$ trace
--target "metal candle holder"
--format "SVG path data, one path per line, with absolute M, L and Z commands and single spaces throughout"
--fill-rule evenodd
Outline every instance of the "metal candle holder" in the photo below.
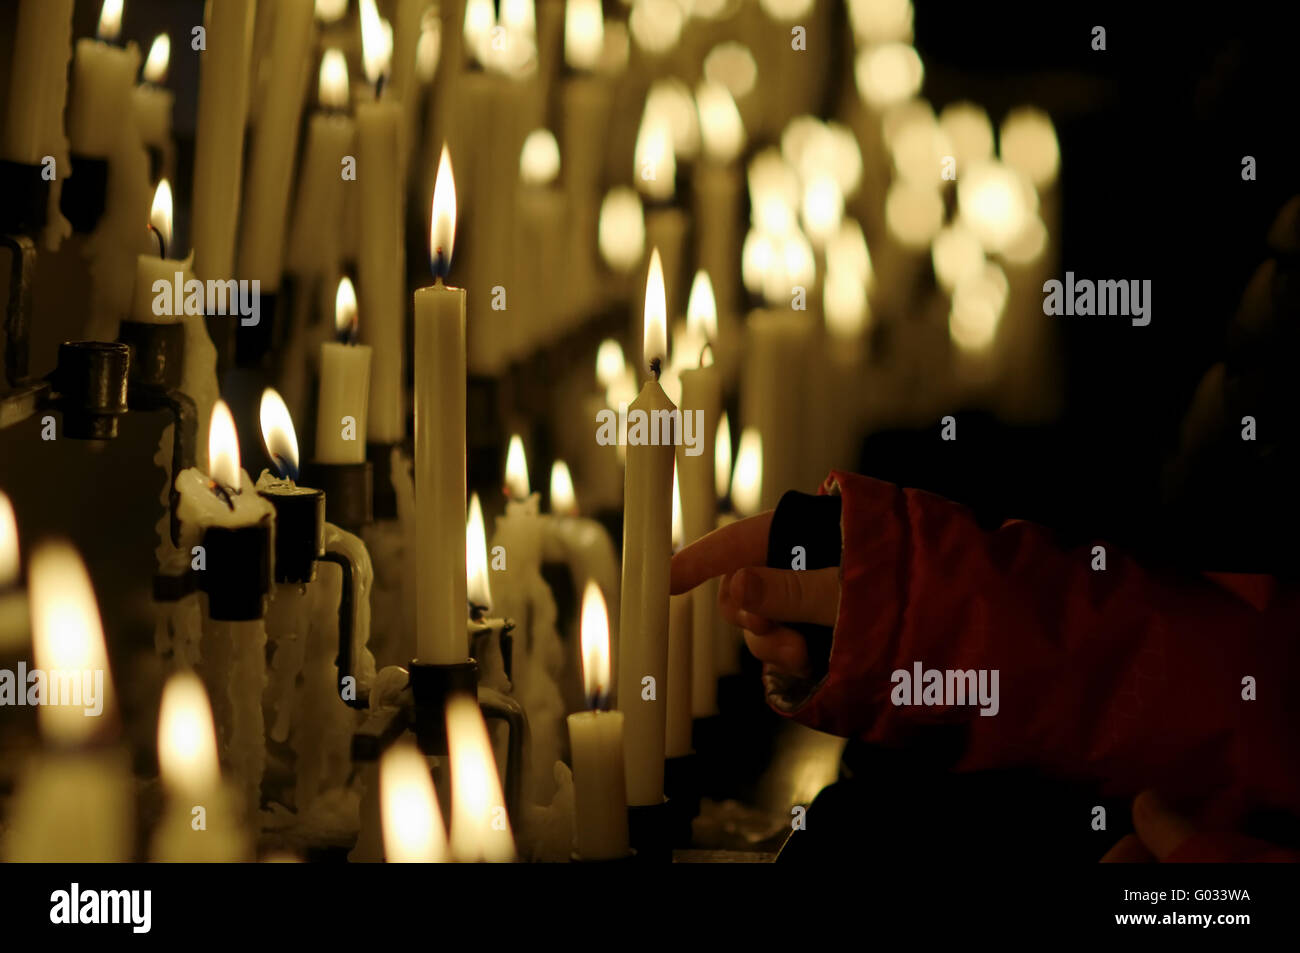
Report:
M 253 524 L 234 527 L 210 526 L 203 533 L 203 544 L 206 554 L 206 568 L 199 573 L 198 588 L 209 595 L 208 614 L 211 619 L 221 621 L 245 621 L 263 618 L 272 579 L 272 555 L 271 548 L 272 520 L 267 514 Z
M 310 460 L 302 468 L 302 482 L 323 491 L 326 501 L 326 520 L 350 532 L 357 533 L 360 528 L 373 522 L 372 491 L 374 481 L 372 464 L 369 460 L 358 463 L 325 463 Z
M 321 490 L 285 482 L 258 489 L 258 494 L 272 504 L 276 514 L 274 552 L 274 582 L 304 584 L 314 581 L 317 575 L 317 562 L 325 556 L 324 531 L 326 504 L 326 494 Z
M 109 165 L 108 159 L 71 153 L 71 172 L 64 181 L 60 201 L 60 209 L 77 233 L 88 233 L 94 231 L 102 218 L 106 208 Z

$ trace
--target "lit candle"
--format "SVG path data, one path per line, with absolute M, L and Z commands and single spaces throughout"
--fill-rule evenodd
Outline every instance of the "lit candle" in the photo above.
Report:
M 134 113 L 141 140 L 158 157 L 159 165 L 155 171 L 160 175 L 167 169 L 172 145 L 172 115 L 175 95 L 163 86 L 166 79 L 170 56 L 170 38 L 165 32 L 154 38 L 143 68 L 142 82 L 133 89 Z
M 315 458 L 320 463 L 359 463 L 365 460 L 367 408 L 370 391 L 371 347 L 355 344 L 357 321 L 357 301 L 350 278 L 342 277 L 336 293 L 336 327 L 341 341 L 321 343 L 321 371 L 319 384 Z
M 602 591 L 610 593 L 608 608 L 611 615 L 618 613 L 618 567 L 617 554 L 609 534 L 599 521 L 581 516 L 573 483 L 567 464 L 562 460 L 556 460 L 552 466 L 549 497 L 551 516 L 547 519 L 543 544 L 544 560 L 564 562 L 568 566 L 576 588 L 580 589 L 589 581 L 595 581 Z
M 357 173 L 361 217 L 358 256 L 361 310 L 366 316 L 361 338 L 373 348 L 368 434 L 375 443 L 397 444 L 406 437 L 403 362 L 404 343 L 402 290 L 405 276 L 402 210 L 404 193 L 401 152 L 401 108 L 397 102 L 379 95 L 390 65 L 386 37 L 372 0 L 363 0 L 360 7 L 366 78 L 376 87 L 376 100 L 360 104 L 357 109 Z M 464 492 L 458 498 L 463 511 Z
M 451 808 L 450 847 L 453 857 L 460 862 L 509 862 L 515 860 L 515 845 L 487 728 L 476 700 L 469 695 L 454 695 L 447 702 L 446 719 L 451 781 Z
M 67 112 L 67 128 L 73 154 L 103 159 L 112 153 L 122 126 L 121 117 L 129 109 L 135 70 L 138 62 L 138 51 L 132 46 L 125 49 L 112 45 L 119 37 L 123 0 L 104 0 L 98 27 L 98 39 L 84 38 L 77 41 L 73 72 L 72 89 Z
M 790 489 L 807 489 L 805 446 L 807 379 L 815 327 L 812 317 L 805 312 L 787 311 L 756 311 L 748 317 L 745 363 L 742 370 L 741 393 L 742 419 L 762 434 L 764 484 L 762 502 L 763 509 L 774 507 L 781 494 Z
M 173 293 L 178 281 L 182 290 L 190 276 L 185 264 L 169 257 L 173 235 L 173 196 L 169 181 L 163 177 L 156 187 L 150 213 L 149 225 L 157 244 L 157 254 L 149 253 L 138 255 L 131 318 L 135 322 L 158 324 L 171 324 L 181 322 L 184 316 L 183 299 L 179 303 Z M 169 289 L 164 300 L 167 307 L 154 308 L 155 302 L 159 297 L 154 288 L 155 281 L 164 281 Z
M 657 249 L 652 253 L 646 289 L 643 358 L 653 376 L 647 380 L 636 400 L 629 406 L 619 647 L 618 706 L 625 713 L 627 740 L 625 755 L 629 804 L 656 805 L 662 803 L 666 713 L 664 699 L 667 675 L 673 445 L 662 441 L 661 420 L 677 411 L 656 379 L 666 355 L 666 309 L 663 271 Z
M 718 526 L 725 526 L 740 517 L 752 516 L 759 512 L 763 478 L 763 458 L 762 439 L 758 430 L 747 427 L 741 435 L 736 454 L 734 471 L 731 476 L 731 498 L 734 511 L 721 514 L 718 519 Z M 734 675 L 739 671 L 741 634 L 739 628 L 726 621 L 719 612 L 715 614 L 714 634 L 715 638 L 714 655 L 717 676 Z
M 746 144 L 745 129 L 735 102 L 727 88 L 720 83 L 704 80 L 696 92 L 703 157 L 694 170 L 693 191 L 697 240 L 697 257 L 702 271 L 716 277 L 715 294 L 725 342 L 729 351 L 739 345 L 735 328 L 739 305 L 740 230 L 744 180 L 737 162 Z
M 73 0 L 21 0 L 17 10 L 12 46 L 7 103 L 4 112 L 3 135 L 0 139 L 0 156 L 11 161 L 34 165 L 39 164 L 44 156 L 62 151 L 60 146 L 67 62 L 70 48 Z
M 382 757 L 379 769 L 382 826 L 385 860 L 390 863 L 439 863 L 448 860 L 447 838 L 428 763 L 415 746 L 409 743 L 399 743 L 389 748 Z
M 7 860 L 14 862 L 119 862 L 131 859 L 133 835 L 133 789 L 128 759 L 115 747 L 102 746 L 115 720 L 115 701 L 103 633 L 91 581 L 77 552 L 67 543 L 57 542 L 38 546 L 30 561 L 30 594 L 35 667 L 48 675 L 59 671 L 79 689 L 71 704 L 49 704 L 48 695 L 37 711 L 42 740 L 54 750 L 34 759 L 22 778 L 8 817 Z
M 466 389 L 465 290 L 443 285 L 452 259 L 456 211 L 456 194 L 449 155 L 444 145 L 433 195 L 430 248 L 435 285 L 417 290 L 414 298 L 416 394 L 415 407 L 415 459 L 417 515 L 417 650 L 420 661 L 443 664 L 462 662 L 466 657 L 465 625 L 466 589 L 465 538 L 466 515 L 465 424 Z
M 675 204 L 676 157 L 671 124 L 662 111 L 652 111 L 648 105 L 637 135 L 635 150 L 635 183 L 648 202 L 645 218 L 646 246 L 657 250 L 660 255 L 660 266 L 666 281 L 665 291 L 668 313 L 680 314 L 680 283 L 683 269 L 689 220 L 684 210 Z M 638 320 L 641 316 L 634 307 L 632 311 L 633 341 L 640 328 Z
M 162 862 L 236 862 L 246 859 L 251 847 L 245 830 L 236 822 L 227 793 L 221 783 L 214 726 L 210 704 L 200 679 L 191 671 L 182 671 L 171 676 L 164 687 L 158 717 L 157 747 L 160 775 L 168 799 L 158 828 L 154 833 L 151 852 L 154 860 Z
M 626 786 L 623 747 L 624 713 L 605 710 L 611 682 L 609 626 L 605 603 L 599 587 L 593 581 L 587 581 L 582 599 L 581 626 L 582 669 L 584 690 L 590 710 L 567 715 L 574 780 L 576 854 L 582 860 L 592 861 L 616 859 L 626 856 L 629 850 Z
M 521 600 L 525 598 L 527 589 L 522 576 L 538 573 L 541 562 L 542 529 L 539 494 L 531 492 L 522 438 L 516 434 L 509 441 L 506 463 L 505 482 L 506 503 L 504 515 L 497 520 L 494 544 L 504 546 L 507 556 L 507 585 Z M 507 617 L 525 618 L 519 606 L 502 606 Z M 509 581 L 513 577 L 513 586 Z
M 524 357 L 540 346 L 547 345 L 567 329 L 560 321 L 582 317 L 576 310 L 561 306 L 568 298 L 569 285 L 567 277 L 558 295 L 553 292 L 555 275 L 566 274 L 570 257 L 557 237 L 566 234 L 566 198 L 556 183 L 561 167 L 561 156 L 554 135 L 545 128 L 529 133 L 520 155 L 514 261 L 518 277 L 511 291 L 515 294 L 513 308 L 521 308 L 509 340 L 512 357 Z
M 666 756 L 670 758 L 682 757 L 691 754 L 692 705 L 693 695 L 693 638 L 691 593 L 670 596 L 666 738 Z M 674 469 L 673 489 L 672 542 L 674 553 L 683 544 L 683 528 L 681 496 L 679 476 L 680 466 Z M 707 648 L 712 652 L 712 645 L 710 641 Z

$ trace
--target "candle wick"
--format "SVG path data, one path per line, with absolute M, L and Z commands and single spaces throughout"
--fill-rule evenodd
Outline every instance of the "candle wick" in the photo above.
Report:
M 152 232 L 156 238 L 159 249 L 159 259 L 166 259 L 166 247 L 165 240 L 159 229 L 154 226 L 151 221 L 147 226 L 148 230 Z
M 375 88 L 375 99 L 377 103 L 382 95 L 387 77 L 386 73 L 381 72 L 376 81 Z
M 449 272 L 449 260 L 441 246 L 435 249 L 431 267 L 436 284 L 441 284 L 443 279 Z
M 234 512 L 235 506 L 231 492 L 214 480 L 210 484 L 213 492 L 218 496 L 223 499 L 231 511 Z
M 661 359 L 658 357 L 653 357 L 650 361 L 650 369 L 656 382 L 659 382 L 661 371 Z
M 482 622 L 489 610 L 488 606 L 477 604 L 471 601 L 470 604 L 470 619 L 475 622 Z

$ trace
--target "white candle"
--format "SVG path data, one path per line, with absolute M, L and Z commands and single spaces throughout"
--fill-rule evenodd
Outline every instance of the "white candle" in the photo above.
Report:
M 455 189 L 449 155 L 443 148 L 432 204 L 431 256 L 436 277 L 435 285 L 415 291 L 415 467 L 417 519 L 417 650 L 420 660 L 444 665 L 466 659 L 465 615 L 467 606 L 465 548 L 466 505 L 465 434 L 466 369 L 465 332 L 465 290 L 444 285 L 442 279 L 450 265 L 453 249 L 456 208 Z
M 64 78 L 70 45 L 73 0 L 21 0 L 16 16 L 7 100 L 4 116 L 3 136 L 0 140 L 0 156 L 15 162 L 39 165 L 43 156 L 54 153 L 62 128 Z
M 666 756 L 670 758 L 680 757 L 691 754 L 693 641 L 691 593 L 670 596 L 666 741 Z M 675 468 L 673 484 L 673 506 L 672 539 L 674 551 L 682 545 L 683 529 L 679 468 Z
M 598 586 L 589 580 L 584 589 L 581 614 L 582 665 L 584 689 L 591 710 L 567 715 L 574 779 L 575 823 L 575 848 L 581 860 L 610 860 L 626 856 L 629 850 L 626 786 L 623 747 L 624 716 L 622 712 L 602 710 L 610 689 L 609 627 L 605 604 Z
M 316 461 L 324 463 L 359 463 L 365 460 L 367 413 L 370 386 L 371 347 L 354 344 L 357 316 L 356 296 L 350 280 L 345 277 L 340 280 L 336 296 L 336 327 L 344 342 L 322 342 L 315 454 Z
M 447 838 L 428 763 L 415 746 L 407 742 L 394 745 L 384 753 L 379 766 L 379 777 L 383 839 L 385 860 L 390 863 L 430 863 L 445 862 L 448 858 Z
M 649 379 L 629 409 L 619 645 L 618 706 L 625 713 L 627 745 L 625 755 L 629 804 L 653 806 L 662 802 L 665 741 L 672 488 L 673 450 L 672 444 L 650 444 L 652 425 L 677 410 L 655 378 Z M 657 248 L 652 254 L 646 290 L 644 362 L 652 368 L 666 359 L 666 311 L 663 273 Z
M 84 156 L 106 159 L 110 155 L 122 127 L 121 118 L 129 106 L 138 54 L 133 44 L 125 49 L 110 45 L 117 39 L 120 28 L 121 4 L 106 0 L 102 8 L 97 39 L 85 38 L 78 40 L 74 59 L 72 88 L 67 114 L 67 126 L 72 151 Z
M 160 280 L 166 282 L 168 288 L 174 290 L 177 272 L 181 273 L 181 288 L 190 276 L 182 263 L 168 257 L 172 239 L 173 201 L 170 183 L 164 177 L 156 187 L 151 209 L 149 223 L 155 231 L 154 237 L 162 242 L 157 254 L 150 253 L 138 255 L 130 320 L 143 323 L 172 324 L 183 320 L 183 309 L 176 308 L 173 291 L 169 290 L 166 295 L 167 308 L 155 309 L 154 304 L 158 296 L 154 290 L 154 283 Z
M 446 720 L 451 780 L 451 809 L 450 846 L 452 854 L 458 861 L 511 862 L 515 857 L 515 845 L 487 729 L 476 699 L 468 695 L 454 695 L 446 703 Z
M 756 427 L 762 436 L 762 510 L 774 507 L 782 494 L 791 489 L 810 491 L 815 488 L 807 485 L 806 472 L 804 430 L 806 423 L 807 372 L 811 356 L 814 327 L 812 317 L 807 313 L 766 311 L 753 313 L 748 320 L 746 355 L 742 376 L 742 417 L 748 426 Z
M 165 81 L 170 58 L 170 39 L 166 33 L 157 35 L 151 46 L 143 71 L 142 82 L 133 89 L 133 105 L 136 122 L 142 142 L 163 152 L 165 158 L 171 147 L 174 94 L 162 85 Z
M 561 168 L 560 152 L 554 136 L 548 129 L 537 129 L 528 135 L 520 155 L 516 227 L 514 231 L 514 261 L 517 277 L 514 285 L 512 307 L 520 309 L 512 325 L 510 354 L 521 359 L 539 347 L 552 343 L 565 329 L 564 319 L 581 317 L 572 310 L 560 307 L 568 298 L 567 280 L 557 287 L 555 276 L 565 273 L 569 260 L 564 243 L 556 239 L 566 234 L 567 210 L 565 196 L 555 183 Z
M 745 146 L 746 138 L 743 124 L 730 92 L 722 84 L 705 80 L 697 89 L 696 99 L 699 116 L 703 157 L 694 170 L 693 188 L 697 258 L 701 269 L 713 277 L 722 349 L 727 356 L 739 346 L 738 332 L 741 207 L 744 180 L 737 162 Z
M 680 282 L 683 268 L 689 219 L 682 209 L 672 204 L 675 194 L 676 158 L 673 148 L 672 130 L 663 115 L 646 113 L 637 137 L 635 165 L 636 184 L 641 191 L 652 203 L 645 212 L 645 246 L 658 250 L 666 283 L 667 313 L 680 314 Z M 633 341 L 640 316 L 633 308 Z
M 506 502 L 504 515 L 497 519 L 494 544 L 504 546 L 507 556 L 507 579 L 511 594 L 518 601 L 510 600 L 503 607 L 506 616 L 525 617 L 518 610 L 524 608 L 527 590 L 524 577 L 540 572 L 543 528 L 540 518 L 540 495 L 530 491 L 526 460 L 522 440 L 517 434 L 511 437 L 508 448 L 506 464 Z
M 563 460 L 553 462 L 550 486 L 550 517 L 546 524 L 543 540 L 543 558 L 547 561 L 558 561 L 567 564 L 576 587 L 583 587 L 587 581 L 594 581 L 604 593 L 609 593 L 607 607 L 610 615 L 617 615 L 619 610 L 618 594 L 619 574 L 617 555 L 612 540 L 603 525 L 596 520 L 581 517 L 576 495 L 568 468 Z

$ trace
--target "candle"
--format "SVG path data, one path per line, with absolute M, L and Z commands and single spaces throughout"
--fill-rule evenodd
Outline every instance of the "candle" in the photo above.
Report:
M 530 491 L 526 459 L 522 440 L 518 434 L 511 436 L 508 447 L 505 478 L 507 498 L 504 515 L 497 520 L 494 544 L 504 547 L 507 556 L 506 571 L 507 587 L 516 598 L 516 605 L 502 606 L 506 617 L 526 618 L 524 603 L 527 599 L 527 584 L 523 577 L 538 573 L 541 565 L 542 531 L 539 494 Z
M 128 759 L 115 747 L 96 747 L 113 734 L 115 700 L 103 632 L 91 581 L 77 552 L 67 542 L 41 544 L 32 555 L 29 574 L 35 668 L 45 673 L 62 672 L 79 692 L 70 704 L 40 704 L 38 715 L 41 737 L 54 751 L 35 758 L 24 773 L 9 814 L 7 860 L 15 862 L 120 862 L 130 859 L 133 839 L 133 790 Z
M 157 254 L 148 253 L 138 255 L 131 316 L 131 320 L 142 323 L 173 324 L 183 320 L 185 309 L 176 307 L 174 290 L 178 281 L 182 290 L 190 276 L 182 263 L 169 258 L 167 254 L 172 243 L 173 197 L 169 181 L 163 177 L 156 187 L 150 213 L 149 225 L 157 242 Z M 168 289 L 161 294 L 154 289 L 155 281 L 163 281 Z M 156 300 L 162 302 L 166 307 L 154 308 Z
M 666 738 L 666 757 L 673 758 L 689 755 L 692 750 L 691 736 L 693 691 L 693 642 L 691 593 L 670 596 Z M 672 543 L 674 553 L 683 543 L 683 526 L 679 468 L 675 466 L 673 484 Z M 707 648 L 712 652 L 711 641 Z
M 744 180 L 736 163 L 746 143 L 745 129 L 733 98 L 724 85 L 705 79 L 697 89 L 696 96 L 703 155 L 694 172 L 693 191 L 697 240 L 697 257 L 702 270 L 716 278 L 715 291 L 723 338 L 728 352 L 738 346 L 736 320 L 740 303 L 738 282 L 740 251 L 741 206 Z
M 652 253 L 646 289 L 643 358 L 654 376 L 646 382 L 636 400 L 629 406 L 619 647 L 618 708 L 625 714 L 627 746 L 625 752 L 629 804 L 654 806 L 662 802 L 666 719 L 665 698 L 667 675 L 673 448 L 671 443 L 650 444 L 650 432 L 664 415 L 677 412 L 657 380 L 659 369 L 666 356 L 666 305 L 662 265 L 657 249 Z
M 792 489 L 807 489 L 804 433 L 807 417 L 806 401 L 807 377 L 814 327 L 810 314 L 791 311 L 764 311 L 752 313 L 748 320 L 746 358 L 742 374 L 742 418 L 762 435 L 763 461 L 762 509 L 773 508 L 783 492 Z
M 647 108 L 637 135 L 635 153 L 635 180 L 638 188 L 650 203 L 645 215 L 645 245 L 659 251 L 662 271 L 665 276 L 668 313 L 680 315 L 680 278 L 682 274 L 689 221 L 684 211 L 673 203 L 675 194 L 676 160 L 671 127 L 666 117 Z M 632 312 L 634 341 L 641 316 L 634 307 Z
M 570 714 L 567 718 L 574 778 L 575 822 L 575 851 L 580 860 L 615 860 L 628 854 L 628 818 L 623 746 L 624 716 L 622 712 L 604 710 L 610 687 L 609 627 L 605 604 L 599 587 L 592 581 L 587 581 L 582 599 L 581 622 L 582 669 L 584 689 L 590 710 Z
M 451 809 L 450 846 L 452 855 L 459 861 L 511 862 L 515 857 L 515 845 L 486 725 L 475 699 L 467 695 L 454 695 L 447 702 L 446 719 L 451 781 Z
M 734 472 L 731 477 L 731 498 L 735 512 L 722 513 L 718 519 L 718 527 L 727 525 L 738 518 L 755 515 L 759 511 L 763 478 L 763 458 L 762 439 L 758 430 L 747 427 L 742 433 L 737 449 Z M 725 620 L 720 613 L 715 613 L 715 649 L 714 656 L 717 676 L 734 675 L 739 671 L 741 634 L 739 629 Z
M 253 127 L 238 256 L 238 276 L 243 279 L 260 281 L 263 292 L 274 292 L 280 288 L 286 220 L 305 89 L 304 76 L 308 62 L 308 52 L 314 45 L 313 0 L 278 0 L 274 5 L 274 27 L 262 64 L 267 86 L 258 90 L 258 106 Z
M 172 115 L 174 104 L 174 94 L 162 85 L 166 79 L 170 55 L 170 37 L 164 32 L 155 37 L 144 65 L 141 82 L 133 89 L 133 106 L 135 118 L 142 142 L 153 150 L 160 160 L 160 165 L 156 171 L 160 174 L 169 167 L 172 136 Z
M 214 726 L 210 704 L 200 679 L 191 671 L 182 671 L 171 676 L 164 687 L 158 718 L 157 746 L 160 774 L 167 800 L 160 824 L 153 836 L 151 853 L 154 860 L 162 862 L 234 863 L 246 859 L 251 849 L 246 832 L 236 821 L 227 792 L 221 784 Z
M 27 599 L 20 585 L 20 554 L 18 532 L 14 511 L 8 496 L 0 490 L 0 654 L 17 654 L 27 643 L 29 624 Z
M 104 0 L 98 31 L 99 39 L 84 38 L 77 41 L 73 72 L 73 85 L 67 112 L 67 129 L 73 153 L 88 157 L 105 159 L 111 154 L 122 127 L 121 117 L 129 105 L 138 53 L 133 48 L 124 49 L 110 45 L 118 39 L 122 8 L 120 0 Z
M 596 582 L 602 592 L 609 592 L 608 609 L 611 616 L 618 613 L 618 561 L 612 540 L 603 525 L 596 520 L 581 517 L 576 495 L 569 469 L 564 460 L 556 460 L 552 466 L 549 495 L 551 516 L 547 521 L 543 544 L 544 559 L 548 561 L 562 561 L 568 566 L 576 588 L 590 581 Z
M 428 764 L 417 748 L 408 742 L 395 744 L 385 752 L 380 762 L 379 773 L 383 841 L 385 860 L 390 863 L 439 863 L 448 860 L 447 837 Z
M 357 176 L 359 188 L 360 225 L 358 257 L 361 308 L 366 317 L 362 339 L 373 348 L 368 437 L 378 443 L 398 443 L 406 436 L 403 364 L 404 341 L 402 291 L 404 284 L 403 204 L 404 190 L 401 165 L 400 106 L 390 98 L 380 98 L 381 84 L 389 66 L 385 40 L 376 17 L 365 12 L 374 7 L 363 3 L 361 20 L 366 78 L 376 86 L 376 98 L 357 107 Z M 464 493 L 459 500 L 463 511 Z
M 198 99 L 193 188 L 192 241 L 195 252 L 194 271 L 202 278 L 226 279 L 234 275 L 234 255 L 244 151 L 244 135 L 249 95 L 250 66 L 255 0 L 224 0 L 208 4 L 205 20 L 206 46 L 200 53 L 200 82 Z
M 433 195 L 430 250 L 435 284 L 415 292 L 415 459 L 417 515 L 417 653 L 421 661 L 442 664 L 458 663 L 466 658 L 465 628 L 466 586 L 465 541 L 466 510 L 465 431 L 466 413 L 465 290 L 443 285 L 452 259 L 456 210 L 455 188 L 449 155 L 444 144 Z
M 350 278 L 342 277 L 336 293 L 336 325 L 341 341 L 322 343 L 315 453 L 315 461 L 323 463 L 359 463 L 365 461 L 367 408 L 370 391 L 371 347 L 354 343 L 357 323 L 357 301 Z
M 70 43 L 73 0 L 22 0 L 18 7 L 12 45 L 7 103 L 4 112 L 3 134 L 0 138 L 0 157 L 29 165 L 39 164 L 45 155 L 61 152 L 62 120 L 66 69 Z
M 554 276 L 566 273 L 569 257 L 558 237 L 566 234 L 566 202 L 564 194 L 556 185 L 561 165 L 559 146 L 550 130 L 538 129 L 528 135 L 520 155 L 514 257 L 517 279 L 511 290 L 514 296 L 512 307 L 521 311 L 516 315 L 510 340 L 512 355 L 521 359 L 538 347 L 548 345 L 567 328 L 560 323 L 567 316 L 570 320 L 579 315 L 571 309 L 560 307 L 568 298 L 568 281 L 562 284 L 558 296 L 555 292 Z

